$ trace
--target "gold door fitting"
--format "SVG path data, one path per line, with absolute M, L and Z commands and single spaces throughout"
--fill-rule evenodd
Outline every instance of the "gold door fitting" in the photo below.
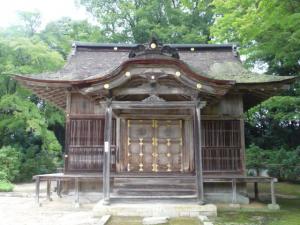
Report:
M 158 166 L 155 162 L 153 165 L 152 163 L 152 171 L 154 172 L 158 172 Z
M 127 167 L 127 171 L 130 171 L 130 164 L 128 163 Z
M 152 146 L 157 146 L 158 144 L 158 139 L 154 137 L 152 139 Z
M 131 143 L 131 140 L 128 136 L 128 147 Z
M 171 171 L 171 167 L 170 163 L 168 164 L 167 165 L 167 172 L 171 172 L 172 170 Z
M 139 171 L 142 172 L 143 170 L 143 163 L 140 163 L 139 166 Z
M 156 120 L 152 120 L 152 128 L 157 128 L 158 126 L 158 121 Z
M 170 139 L 167 139 L 167 146 L 170 146 L 171 144 Z
M 143 143 L 143 138 L 139 138 L 139 143 L 142 147 Z

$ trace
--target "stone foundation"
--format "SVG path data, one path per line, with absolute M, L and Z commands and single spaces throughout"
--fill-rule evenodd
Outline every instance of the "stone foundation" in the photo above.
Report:
M 205 201 L 208 203 L 232 203 L 232 188 L 230 183 L 207 183 L 204 185 Z M 91 192 L 102 192 L 102 181 L 86 181 L 84 182 L 80 182 L 80 192 L 86 193 Z M 249 204 L 249 197 L 247 196 L 246 185 L 241 183 L 237 184 L 237 199 L 236 203 L 239 204 Z M 74 182 L 70 181 L 64 181 L 62 184 L 63 190 L 62 188 L 62 192 L 66 194 L 66 193 L 73 192 L 74 190 Z M 111 178 L 111 192 L 113 192 L 113 181 Z
M 159 217 L 163 216 L 168 217 L 197 217 L 201 215 L 212 217 L 217 216 L 217 207 L 212 204 L 203 205 L 184 203 L 139 203 L 135 204 L 125 203 L 113 203 L 109 205 L 103 205 L 102 200 L 93 208 L 93 215 L 96 217 L 100 217 L 105 215 L 120 216 L 129 216 L 152 217 Z

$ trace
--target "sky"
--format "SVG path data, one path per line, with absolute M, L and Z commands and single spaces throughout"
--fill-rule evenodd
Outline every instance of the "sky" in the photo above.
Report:
M 92 19 L 82 6 L 75 6 L 75 0 L 0 0 L 0 27 L 7 27 L 11 25 L 15 25 L 19 23 L 17 13 L 19 11 L 33 11 L 37 10 L 41 13 L 42 17 L 42 27 L 44 27 L 48 22 L 53 21 L 65 16 L 70 17 L 75 20 L 87 19 L 92 22 Z

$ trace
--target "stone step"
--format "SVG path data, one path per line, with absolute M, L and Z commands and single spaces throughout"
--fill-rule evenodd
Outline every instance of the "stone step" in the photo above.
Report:
M 128 195 L 135 196 L 177 196 L 188 195 L 192 195 L 196 194 L 196 191 L 190 190 L 177 191 L 159 190 L 138 190 L 140 191 L 125 189 L 127 190 L 120 190 L 116 189 L 118 190 L 114 190 L 114 194 L 115 193 L 121 196 L 123 195 L 130 196 Z
M 114 188 L 118 188 L 120 189 L 124 188 L 129 189 L 176 189 L 174 190 L 181 189 L 196 189 L 196 185 L 188 185 L 182 184 L 184 185 L 170 184 L 132 184 L 134 183 L 127 184 L 123 183 L 125 184 L 114 184 Z
M 154 196 L 150 195 L 139 195 L 141 196 L 133 195 L 120 195 L 116 193 L 111 193 L 111 198 L 116 199 L 128 199 L 132 201 L 134 199 L 136 201 L 148 199 L 149 200 L 157 200 L 160 202 L 164 201 L 162 200 L 168 200 L 166 201 L 173 200 L 181 200 L 192 199 L 196 199 L 197 197 L 198 196 L 194 194 L 190 195 L 175 195 L 177 196 L 169 195 Z

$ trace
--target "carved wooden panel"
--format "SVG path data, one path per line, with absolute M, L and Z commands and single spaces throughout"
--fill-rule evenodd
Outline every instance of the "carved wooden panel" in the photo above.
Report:
M 142 172 L 171 172 L 182 171 L 183 140 L 182 139 L 182 120 L 127 120 L 127 150 L 126 148 L 127 156 L 127 171 Z

